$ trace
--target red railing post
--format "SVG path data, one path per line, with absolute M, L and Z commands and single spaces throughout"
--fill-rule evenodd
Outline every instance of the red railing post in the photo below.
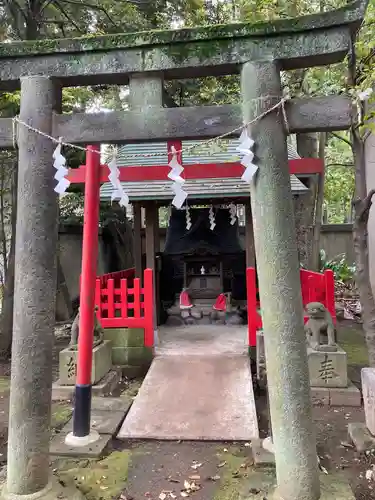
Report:
M 143 286 L 144 294 L 144 343 L 145 347 L 154 347 L 154 322 L 153 318 L 154 312 L 153 276 L 153 269 L 146 269 L 144 272 L 144 288 Z
M 88 146 L 86 156 L 86 167 L 84 213 L 83 241 L 82 248 L 82 265 L 80 291 L 80 313 L 77 370 L 73 430 L 74 437 L 87 437 L 90 433 L 91 388 L 92 353 L 93 345 L 94 316 L 98 246 L 99 207 L 100 195 L 100 150 L 98 146 Z
M 258 321 L 257 317 L 256 282 L 256 273 L 255 268 L 247 268 L 246 271 L 247 300 L 248 326 L 248 343 L 249 347 L 256 347 L 256 341 L 257 325 Z
M 102 316 L 102 306 L 101 287 L 101 281 L 100 279 L 96 279 L 95 296 L 95 306 L 98 308 L 97 313 L 97 317 L 99 321 L 101 320 Z

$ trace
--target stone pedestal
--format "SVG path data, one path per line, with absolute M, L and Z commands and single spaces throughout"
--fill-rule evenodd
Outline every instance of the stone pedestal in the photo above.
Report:
M 111 341 L 105 340 L 93 349 L 92 373 L 91 382 L 94 385 L 98 383 L 111 369 L 112 365 L 112 356 Z M 59 385 L 75 385 L 76 380 L 77 356 L 78 352 L 75 348 L 68 347 L 60 352 L 59 359 Z
M 361 372 L 362 388 L 364 407 L 365 413 L 366 425 L 371 434 L 375 437 L 375 368 L 363 368 Z
M 317 351 L 309 347 L 307 348 L 308 362 L 310 378 L 310 385 L 313 387 L 330 387 L 343 388 L 348 386 L 347 369 L 347 356 L 345 351 L 339 347 L 336 352 L 331 352 Z
M 138 373 L 143 373 L 150 365 L 153 358 L 153 349 L 144 346 L 144 329 L 140 328 L 112 328 L 104 330 L 104 338 L 111 341 L 111 348 L 112 364 L 119 366 L 123 369 L 123 373 L 127 375 L 131 373 L 136 373 L 136 368 L 139 368 L 140 372 Z

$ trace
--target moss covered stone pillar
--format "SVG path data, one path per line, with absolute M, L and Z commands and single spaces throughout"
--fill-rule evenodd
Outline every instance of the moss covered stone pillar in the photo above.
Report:
M 256 256 L 262 310 L 271 419 L 275 453 L 278 486 L 276 497 L 289 500 L 317 500 L 320 495 L 316 448 L 313 430 L 309 380 L 303 321 L 303 315 L 296 236 L 287 152 L 287 135 L 281 107 L 249 127 L 249 132 L 254 141 L 255 162 L 260 167 L 251 185 L 251 196 Z M 280 100 L 282 92 L 279 71 L 276 63 L 271 60 L 244 64 L 242 71 L 242 88 L 244 120 L 249 122 L 274 105 Z
M 58 231 L 57 218 L 57 198 L 54 188 L 56 184 L 52 155 L 54 146 L 51 140 L 20 125 L 18 134 L 19 158 L 17 223 L 16 230 L 14 317 L 9 418 L 8 461 L 6 492 L 13 498 L 35 494 L 45 489 L 49 481 L 49 459 L 51 395 L 52 383 L 52 351 L 54 342 L 57 238 Z M 21 81 L 21 120 L 46 134 L 51 135 L 52 127 L 52 115 L 55 99 L 54 85 L 50 77 L 25 77 Z

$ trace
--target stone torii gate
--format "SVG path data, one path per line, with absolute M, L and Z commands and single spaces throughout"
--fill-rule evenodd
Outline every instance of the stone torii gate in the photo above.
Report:
M 181 139 L 209 138 L 228 132 L 255 118 L 278 102 L 282 95 L 280 71 L 337 63 L 352 50 L 354 36 L 362 23 L 368 0 L 357 0 L 336 11 L 264 24 L 239 24 L 143 33 L 7 44 L 0 46 L 0 89 L 11 91 L 21 88 L 21 121 L 48 135 L 63 137 L 66 142 L 84 145 L 90 144 Z M 341 130 L 350 128 L 352 120 L 352 99 L 342 95 L 292 100 L 286 103 L 286 120 L 281 112 L 274 111 L 250 127 L 259 171 L 251 187 L 251 196 L 256 252 L 266 345 L 271 416 L 274 441 L 279 496 L 289 500 L 317 500 L 320 494 L 315 441 L 313 433 L 296 241 L 286 142 L 287 133 Z M 50 139 L 19 124 L 18 131 L 19 164 L 14 325 L 10 408 L 7 492 L 14 498 L 43 491 L 48 483 L 49 422 L 51 405 L 53 328 L 55 303 L 57 226 L 57 198 L 53 190 L 55 182 L 52 161 L 53 144 Z M 228 75 L 241 72 L 243 104 L 165 109 L 163 105 L 163 80 Z M 130 111 L 99 114 L 61 115 L 61 88 L 66 86 L 128 83 L 130 87 Z M 12 119 L 0 119 L 0 148 L 11 148 L 14 144 Z M 86 306 L 91 309 L 94 301 L 91 297 Z

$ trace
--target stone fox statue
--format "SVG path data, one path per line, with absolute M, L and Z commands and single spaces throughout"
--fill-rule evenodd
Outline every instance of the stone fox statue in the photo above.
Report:
M 315 350 L 330 351 L 337 351 L 336 338 L 336 333 L 332 318 L 329 312 L 322 303 L 312 302 L 306 305 L 306 313 L 309 318 L 305 325 L 305 332 L 308 345 Z M 327 345 L 321 343 L 321 335 L 327 336 Z
M 99 308 L 95 305 L 94 320 L 94 347 L 99 344 L 103 341 L 103 330 L 97 318 L 96 312 Z M 71 328 L 71 335 L 70 346 L 78 345 L 79 332 L 79 328 L 80 308 L 78 308 L 78 311 Z

